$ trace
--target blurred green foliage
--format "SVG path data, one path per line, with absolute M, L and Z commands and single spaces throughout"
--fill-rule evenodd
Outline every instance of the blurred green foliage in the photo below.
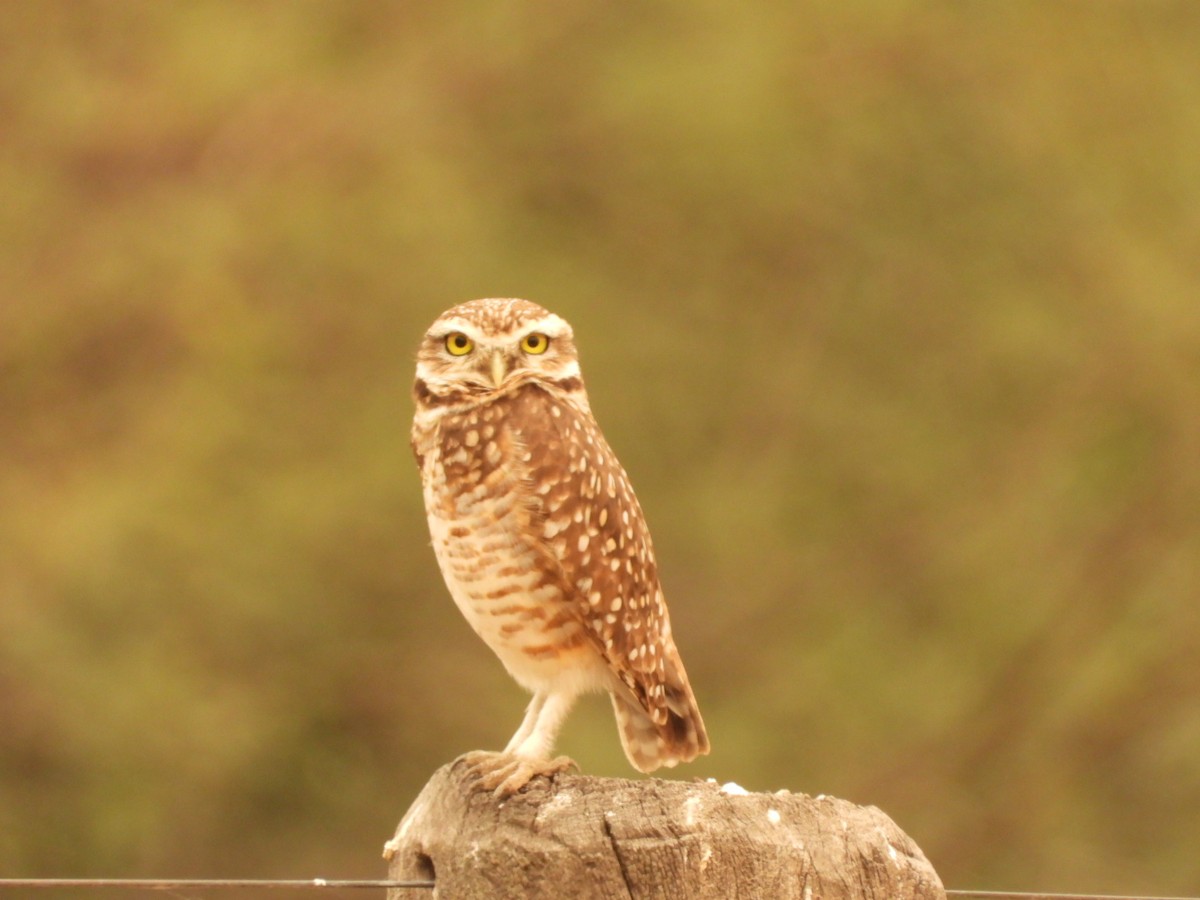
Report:
M 1200 891 L 1200 8 L 1195 2 L 560 3 L 28 2 L 6 5 L 0 35 L 0 867 L 2 875 L 378 876 L 380 845 L 433 768 L 465 750 L 503 745 L 525 701 L 449 602 L 430 551 L 407 436 L 412 355 L 422 330 L 444 307 L 475 296 L 528 296 L 574 322 L 596 412 L 631 474 L 653 526 L 677 635 L 714 741 L 712 756 L 677 773 L 849 798 L 882 807 L 915 837 L 951 887 L 1158 893 Z M 562 744 L 590 772 L 628 776 L 606 703 L 595 700 L 572 716 Z

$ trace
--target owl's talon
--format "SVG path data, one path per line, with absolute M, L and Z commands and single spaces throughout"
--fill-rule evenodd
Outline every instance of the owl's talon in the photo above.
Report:
M 476 751 L 465 755 L 463 759 L 477 786 L 482 789 L 492 791 L 496 799 L 503 800 L 519 792 L 536 776 L 551 777 L 561 772 L 578 768 L 577 764 L 567 756 L 561 756 L 551 759 L 533 759 L 511 754 Z
M 494 751 L 471 751 L 462 755 L 460 759 L 472 774 L 478 775 L 479 770 L 487 766 L 488 762 L 504 755 Z

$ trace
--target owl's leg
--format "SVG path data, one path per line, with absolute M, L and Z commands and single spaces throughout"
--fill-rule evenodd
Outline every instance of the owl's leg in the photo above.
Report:
M 524 722 L 504 752 L 531 759 L 543 759 L 547 757 L 562 725 L 575 700 L 573 695 L 562 693 L 538 693 L 531 703 Z
M 526 740 L 534 729 L 538 718 L 546 702 L 548 695 L 543 693 L 535 693 L 531 700 L 524 717 L 522 723 L 505 748 L 503 753 L 514 753 L 518 747 Z
M 574 762 L 565 756 L 548 759 L 553 743 L 562 724 L 574 701 L 573 694 L 538 694 L 534 695 L 520 728 L 502 753 L 469 753 L 466 762 L 484 789 L 493 790 L 496 797 L 503 799 L 519 791 L 536 775 L 552 775 L 575 766 Z

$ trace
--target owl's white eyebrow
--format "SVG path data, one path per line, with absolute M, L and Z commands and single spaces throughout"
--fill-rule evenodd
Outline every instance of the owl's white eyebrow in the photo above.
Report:
M 451 319 L 439 324 L 435 331 L 433 328 L 430 333 L 439 338 L 447 336 L 452 333 L 461 332 L 474 337 L 478 336 L 479 332 L 473 324 L 461 319 Z
M 521 330 L 521 334 L 543 333 L 551 337 L 560 337 L 570 332 L 570 327 L 563 319 L 557 316 L 550 316 L 526 324 Z

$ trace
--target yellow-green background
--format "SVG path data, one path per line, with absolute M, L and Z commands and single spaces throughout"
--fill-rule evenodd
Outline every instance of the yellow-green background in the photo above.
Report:
M 464 750 L 501 747 L 518 724 L 525 699 L 449 602 L 432 558 L 408 438 L 412 357 L 423 328 L 446 306 L 475 296 L 528 296 L 574 323 L 595 411 L 638 489 L 653 528 L 676 632 L 712 736 L 713 755 L 676 773 L 878 804 L 919 842 L 950 887 L 1159 893 L 1200 891 L 1200 2 L 558 2 L 23 2 L 5 4 L 0 22 L 0 875 L 382 876 L 381 845 L 431 771 Z M 605 701 L 577 709 L 561 741 L 587 772 L 629 776 Z

